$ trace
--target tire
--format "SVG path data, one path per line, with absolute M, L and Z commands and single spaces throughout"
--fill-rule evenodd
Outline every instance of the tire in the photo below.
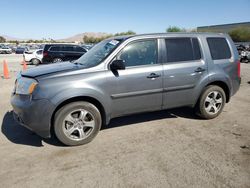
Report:
M 54 131 L 57 138 L 64 144 L 69 146 L 73 146 L 86 144 L 93 140 L 98 133 L 100 129 L 102 124 L 102 120 L 100 112 L 97 107 L 92 104 L 88 102 L 73 102 L 66 105 L 61 108 L 56 112 L 55 116 L 54 127 Z
M 196 106 L 196 112 L 199 117 L 206 119 L 212 119 L 218 116 L 222 111 L 224 107 L 226 100 L 226 96 L 224 91 L 221 87 L 214 85 L 209 85 L 211 86 L 207 86 L 201 95 L 198 102 Z
M 40 60 L 35 58 L 31 60 L 31 62 L 33 65 L 37 65 L 40 64 Z
M 62 62 L 62 59 L 60 58 L 54 58 L 52 62 L 55 63 Z

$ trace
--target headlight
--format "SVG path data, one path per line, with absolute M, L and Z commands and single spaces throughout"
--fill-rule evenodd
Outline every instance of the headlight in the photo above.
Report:
M 29 78 L 21 77 L 17 79 L 16 82 L 15 89 L 16 87 L 15 92 L 17 94 L 28 95 L 32 94 L 36 87 L 38 83 L 36 80 Z

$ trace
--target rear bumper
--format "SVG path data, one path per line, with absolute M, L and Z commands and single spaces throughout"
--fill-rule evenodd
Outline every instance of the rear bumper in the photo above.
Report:
M 232 81 L 232 86 L 230 96 L 231 97 L 237 93 L 240 87 L 241 81 L 241 77 L 236 77 L 238 78 Z
M 51 136 L 50 130 L 51 122 L 51 118 L 53 113 L 54 105 L 49 101 L 45 99 L 37 100 L 31 100 L 30 96 L 13 95 L 11 98 L 11 104 L 13 108 L 13 112 L 14 118 L 18 123 L 27 128 L 31 130 L 42 137 L 46 138 Z

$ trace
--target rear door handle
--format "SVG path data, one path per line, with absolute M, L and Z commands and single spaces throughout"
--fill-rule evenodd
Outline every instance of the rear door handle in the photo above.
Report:
M 196 73 L 201 72 L 207 71 L 206 70 L 206 69 L 199 67 L 193 72 L 198 72 Z
M 155 73 L 152 73 L 146 77 L 150 79 L 160 77 L 160 75 Z

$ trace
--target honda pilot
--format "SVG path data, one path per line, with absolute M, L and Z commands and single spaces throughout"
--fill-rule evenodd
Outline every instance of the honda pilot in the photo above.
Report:
M 59 63 L 32 68 L 22 72 L 17 78 L 11 100 L 15 119 L 21 124 L 43 137 L 50 137 L 53 131 L 61 142 L 67 145 L 79 145 L 88 143 L 96 136 L 102 126 L 109 123 L 112 118 L 131 114 L 189 106 L 194 108 L 197 115 L 205 119 L 211 119 L 217 117 L 222 111 L 224 106 L 239 89 L 241 79 L 240 74 L 240 65 L 236 48 L 230 37 L 225 34 L 201 33 L 166 33 L 162 34 L 149 34 L 118 37 L 107 39 L 96 45 L 84 55 L 76 61 Z

